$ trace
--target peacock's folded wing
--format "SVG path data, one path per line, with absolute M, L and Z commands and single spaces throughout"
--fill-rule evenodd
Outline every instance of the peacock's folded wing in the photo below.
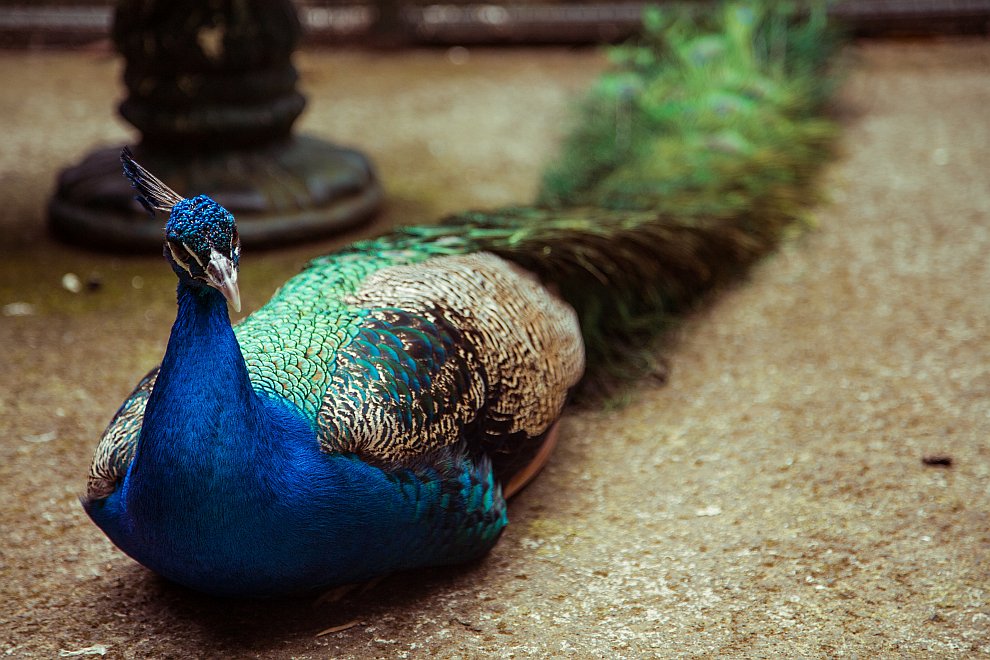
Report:
M 345 301 L 363 314 L 355 337 L 339 352 L 333 377 L 317 416 L 321 439 L 328 450 L 353 452 L 386 463 L 402 463 L 441 448 L 465 441 L 469 449 L 491 456 L 499 469 L 503 455 L 529 451 L 528 441 L 541 437 L 559 415 L 569 391 L 583 372 L 583 346 L 574 311 L 523 270 L 490 253 L 437 256 L 419 263 L 392 266 L 371 274 Z
M 159 370 L 157 366 L 146 375 L 120 407 L 103 434 L 95 452 L 89 473 L 86 497 L 90 500 L 103 498 L 115 491 L 123 479 L 133 457 L 140 432 L 147 403 L 153 389 Z

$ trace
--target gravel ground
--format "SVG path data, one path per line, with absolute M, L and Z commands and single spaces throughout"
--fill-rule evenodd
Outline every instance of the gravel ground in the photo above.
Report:
M 0 653 L 28 658 L 105 649 L 106 657 L 525 657 L 860 656 L 964 658 L 990 654 L 990 337 L 986 331 L 990 300 L 990 41 L 861 44 L 842 94 L 843 154 L 828 173 L 830 201 L 817 210 L 818 229 L 799 236 L 740 283 L 688 318 L 661 350 L 672 371 L 667 385 L 647 381 L 607 405 L 567 413 L 557 454 L 543 475 L 512 504 L 510 528 L 490 556 L 473 566 L 395 576 L 369 592 L 335 604 L 314 605 L 311 599 L 233 603 L 198 596 L 159 580 L 114 549 L 77 505 L 92 451 L 103 427 L 136 380 L 160 358 L 174 313 L 174 277 L 160 258 L 97 256 L 54 244 L 44 233 L 44 207 L 57 171 L 97 144 L 128 139 L 128 129 L 112 117 L 121 66 L 105 51 L 0 54 L 0 113 L 5 131 L 0 160 L 0 304 L 29 303 L 29 316 L 0 316 L 0 473 L 5 505 L 0 513 Z M 452 210 L 527 200 L 568 119 L 567 102 L 603 67 L 597 52 L 543 49 L 465 52 L 303 53 L 298 60 L 310 102 L 303 129 L 365 148 L 379 165 L 391 199 L 389 209 L 369 232 L 393 222 L 423 221 Z M 246 311 L 256 308 L 309 257 L 336 245 L 327 243 L 243 257 L 242 290 Z M 102 285 L 94 292 L 69 293 L 59 282 L 69 272 Z M 935 454 L 952 457 L 951 467 L 926 466 L 921 459 Z

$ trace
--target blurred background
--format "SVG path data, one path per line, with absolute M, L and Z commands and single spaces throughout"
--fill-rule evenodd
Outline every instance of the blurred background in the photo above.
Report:
M 511 2 L 475 2 L 464 0 L 445 2 L 381 0 L 377 2 L 357 2 L 318 0 L 292 0 L 304 29 L 305 44 L 409 45 L 414 44 L 450 45 L 532 43 L 598 43 L 620 39 L 631 34 L 639 24 L 645 3 L 625 1 L 605 2 L 596 0 L 561 2 L 541 0 L 518 0 Z M 831 3 L 830 13 L 856 35 L 909 35 L 959 33 L 986 34 L 990 17 L 990 0 L 838 0 Z M 0 5 L 0 47 L 85 44 L 109 36 L 114 0 L 35 0 L 31 2 L 5 0 Z M 704 0 L 693 0 L 694 4 L 705 6 Z
M 124 61 L 114 41 L 114 2 L 0 2 L 0 493 L 0 654 L 11 656 L 346 658 L 383 657 L 990 657 L 990 401 L 989 336 L 990 254 L 990 0 L 845 0 L 829 10 L 852 38 L 832 113 L 842 129 L 836 159 L 825 172 L 825 198 L 806 231 L 672 331 L 658 356 L 672 367 L 667 384 L 643 380 L 619 402 L 566 413 L 559 448 L 545 472 L 512 503 L 510 528 L 487 560 L 464 569 L 398 577 L 352 602 L 314 607 L 310 599 L 280 604 L 216 601 L 168 585 L 121 554 L 87 518 L 78 503 L 96 442 L 118 405 L 162 355 L 175 312 L 175 276 L 161 258 L 159 224 L 114 219 L 139 215 L 115 159 L 120 144 L 139 144 L 161 154 L 216 118 L 152 112 L 160 107 L 196 109 L 197 102 L 168 104 L 142 84 L 141 39 Z M 277 218 L 299 200 L 231 188 L 228 199 L 259 215 L 259 242 L 244 251 L 240 280 L 246 315 L 311 258 L 397 223 L 427 222 L 454 212 L 530 201 L 574 118 L 576 103 L 609 65 L 600 43 L 620 41 L 638 26 L 643 3 L 284 3 L 299 21 L 259 25 L 285 75 L 255 131 L 243 132 L 235 111 L 218 120 L 224 133 L 277 151 L 287 130 L 312 153 L 282 159 L 302 168 L 307 201 L 330 208 L 329 222 L 300 237 Z M 207 85 L 214 101 L 254 99 L 251 79 L 233 91 Z M 89 204 L 105 210 L 106 231 L 89 234 Z M 215 53 L 215 32 L 194 33 L 204 54 Z M 188 6 L 219 9 L 238 3 L 201 0 Z M 273 244 L 265 245 L 265 217 L 275 217 Z M 187 176 L 178 169 L 165 180 L 180 186 Z M 239 55 L 216 66 L 240 70 Z M 119 6 L 177 6 L 148 0 Z M 162 44 L 179 33 L 161 29 Z

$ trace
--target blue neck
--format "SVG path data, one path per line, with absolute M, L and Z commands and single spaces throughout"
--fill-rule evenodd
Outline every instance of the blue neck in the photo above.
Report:
M 300 457 L 318 453 L 314 429 L 294 408 L 254 392 L 222 295 L 213 289 L 179 282 L 178 312 L 156 383 L 147 406 L 137 449 L 120 496 L 124 502 L 128 552 L 158 571 L 181 581 L 188 571 L 212 573 L 212 564 L 227 562 L 224 552 L 251 547 L 280 523 L 271 502 L 283 499 L 288 483 L 306 478 L 300 472 L 312 466 Z
M 131 471 L 137 481 L 145 470 L 154 470 L 158 482 L 164 477 L 179 487 L 185 479 L 191 480 L 191 486 L 201 485 L 203 477 L 217 477 L 202 471 L 215 472 L 219 458 L 254 452 L 267 436 L 256 424 L 265 418 L 259 414 L 259 398 L 252 388 L 241 352 L 231 327 L 226 302 L 220 293 L 210 287 L 195 287 L 181 282 L 178 289 L 178 311 L 154 390 L 147 405 L 143 427 Z

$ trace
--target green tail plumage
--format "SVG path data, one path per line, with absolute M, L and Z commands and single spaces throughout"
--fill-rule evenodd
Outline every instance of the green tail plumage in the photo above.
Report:
M 786 9 L 731 3 L 707 16 L 687 10 L 665 13 L 655 8 L 645 14 L 644 35 L 635 43 L 612 51 L 616 69 L 602 77 L 583 104 L 581 122 L 567 140 L 562 159 L 546 174 L 539 202 L 556 207 L 588 205 L 619 209 L 649 209 L 677 215 L 733 216 L 765 203 L 792 216 L 793 194 L 815 173 L 834 130 L 818 116 L 831 88 L 825 69 L 833 43 L 818 12 L 799 19 Z
M 601 78 L 582 105 L 578 125 L 565 142 L 561 158 L 547 171 L 537 205 L 458 214 L 433 227 L 408 228 L 402 231 L 413 240 L 457 235 L 475 249 L 493 251 L 554 283 L 579 313 L 591 365 L 611 364 L 629 345 L 661 330 L 669 314 L 770 251 L 815 199 L 814 176 L 827 159 L 836 128 L 821 115 L 833 85 L 826 65 L 836 42 L 825 26 L 823 9 L 800 15 L 788 8 L 732 3 L 705 17 L 698 11 L 647 11 L 643 36 L 634 43 L 611 50 L 615 68 Z

